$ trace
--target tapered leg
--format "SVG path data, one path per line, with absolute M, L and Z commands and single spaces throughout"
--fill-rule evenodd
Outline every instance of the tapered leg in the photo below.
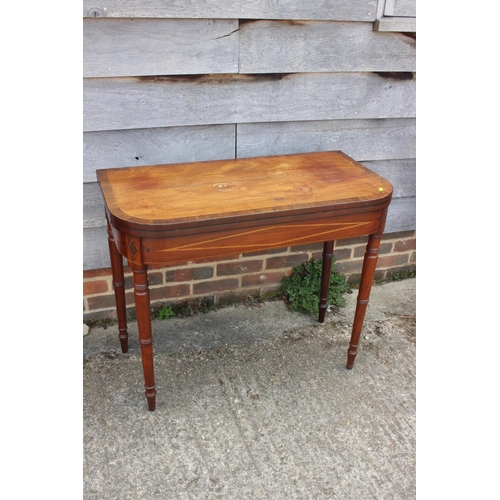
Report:
M 320 292 L 319 315 L 319 322 L 323 323 L 325 318 L 330 280 L 331 269 L 333 254 L 334 241 L 329 241 L 324 243 L 323 251 L 322 270 L 321 288 Z
M 128 353 L 128 336 L 126 315 L 125 286 L 123 262 L 123 257 L 118 251 L 109 222 L 108 223 L 108 241 L 110 257 L 112 269 L 112 275 L 119 331 L 119 337 L 122 353 Z
M 360 336 L 368 303 L 375 272 L 382 233 L 382 232 L 368 236 L 369 238 L 364 259 L 360 284 L 359 288 L 350 344 L 348 351 L 348 356 L 346 368 L 352 369 L 358 348 Z
M 150 307 L 150 300 L 147 273 L 147 266 L 140 266 L 135 264 L 131 264 L 134 280 L 134 294 L 141 352 L 145 384 L 145 393 L 150 411 L 155 411 L 156 393 L 154 377 L 152 338 Z

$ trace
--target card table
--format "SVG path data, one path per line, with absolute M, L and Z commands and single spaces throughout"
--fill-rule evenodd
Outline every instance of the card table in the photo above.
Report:
M 103 195 L 108 229 L 108 239 L 121 349 L 126 354 L 128 347 L 123 257 L 133 271 L 134 296 L 148 409 L 154 412 L 156 403 L 150 301 L 147 271 L 149 265 L 173 265 L 180 262 L 215 259 L 230 255 L 323 242 L 322 275 L 318 321 L 324 323 L 334 244 L 335 240 L 366 236 L 368 240 L 362 270 L 347 359 L 347 369 L 353 368 L 377 262 L 380 243 L 393 190 L 389 182 L 340 151 L 321 152 L 226 160 L 104 169 L 97 170 L 98 181 Z

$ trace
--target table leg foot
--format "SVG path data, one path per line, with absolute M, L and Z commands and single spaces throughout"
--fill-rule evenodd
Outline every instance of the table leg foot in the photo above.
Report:
M 333 254 L 334 241 L 329 241 L 324 243 L 323 250 L 322 271 L 321 288 L 320 293 L 319 312 L 319 316 L 318 321 L 323 324 L 327 307 L 327 303 L 330 280 L 331 269 Z
M 156 390 L 154 386 L 152 387 L 146 387 L 146 391 L 145 392 L 149 411 L 155 411 L 156 405 Z
M 362 328 L 368 303 L 375 272 L 382 233 L 381 232 L 369 236 L 369 238 L 364 258 L 360 284 L 359 288 L 355 313 L 346 367 L 348 369 L 352 369 L 358 350 L 359 341 Z
M 149 289 L 147 275 L 147 266 L 143 266 L 135 264 L 131 264 L 133 272 L 134 284 L 134 295 L 138 327 L 145 386 L 145 392 L 150 412 L 155 410 L 156 391 L 154 376 L 152 336 Z
M 108 242 L 112 271 L 112 278 L 115 300 L 118 323 L 119 337 L 122 353 L 128 353 L 128 335 L 126 315 L 125 286 L 123 262 L 123 257 L 119 252 L 116 245 L 111 228 L 108 221 Z
M 348 351 L 348 357 L 346 367 L 348 369 L 352 369 L 354 364 L 355 359 L 357 354 L 357 347 L 359 346 L 355 345 L 357 346 L 350 346 L 349 350 Z

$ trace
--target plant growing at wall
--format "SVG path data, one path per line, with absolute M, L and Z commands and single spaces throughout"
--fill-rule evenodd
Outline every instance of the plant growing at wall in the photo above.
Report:
M 284 278 L 281 284 L 281 291 L 291 310 L 313 315 L 319 314 L 319 300 L 321 282 L 322 266 L 322 261 L 318 259 L 311 259 L 311 260 L 292 269 L 291 275 Z M 346 302 L 343 296 L 350 288 L 344 276 L 334 271 L 333 266 L 335 259 L 333 259 L 327 303 L 329 305 L 345 306 Z
M 164 303 L 160 308 L 157 313 L 159 319 L 161 320 L 170 318 L 175 316 L 175 313 L 172 307 L 173 306 L 168 306 Z

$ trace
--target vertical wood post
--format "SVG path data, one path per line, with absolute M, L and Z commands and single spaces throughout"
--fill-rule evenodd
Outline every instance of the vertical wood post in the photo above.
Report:
M 145 393 L 150 411 L 155 411 L 156 393 L 154 375 L 152 337 L 150 303 L 149 289 L 147 275 L 147 266 L 143 265 L 129 263 L 133 270 L 134 286 L 134 295 L 141 351 L 145 385 Z
M 108 242 L 112 272 L 112 277 L 115 299 L 118 323 L 119 337 L 122 353 L 128 353 L 128 336 L 126 314 L 125 289 L 124 271 L 123 264 L 123 258 L 117 248 L 109 222 L 107 223 L 108 237 Z
M 319 312 L 319 322 L 323 323 L 325 318 L 330 280 L 331 269 L 333 254 L 334 241 L 324 242 L 323 250 L 322 263 L 322 274 L 320 295 Z

